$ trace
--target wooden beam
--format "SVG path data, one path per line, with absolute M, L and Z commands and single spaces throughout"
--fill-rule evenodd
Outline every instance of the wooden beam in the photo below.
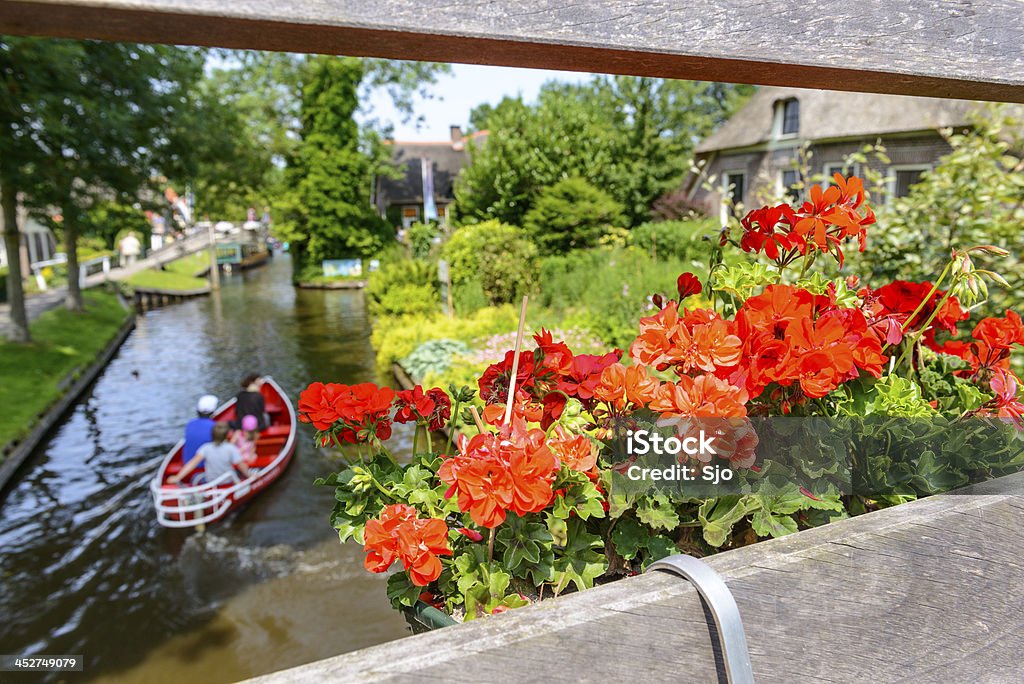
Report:
M 184 44 L 527 67 L 970 99 L 1024 102 L 1024 1 L 899 0 L 865 3 L 834 0 L 739 2 L 732 0 L 683 0 L 652 2 L 625 0 L 589 0 L 585 2 L 500 0 L 453 0 L 445 3 L 417 0 L 5 0 L 0 3 L 0 33 Z
M 725 580 L 741 612 L 757 683 L 811 681 L 912 681 L 916 682 L 1021 681 L 1024 640 L 1024 572 L 1019 551 L 1024 543 L 1024 474 L 990 482 L 968 493 L 937 496 L 712 556 L 706 560 Z M 711 623 L 693 587 L 677 576 L 653 572 L 496 616 L 407 638 L 257 678 L 258 684 L 289 684 L 330 681 L 414 683 L 426 681 L 575 683 L 581 681 L 724 681 L 709 629 Z

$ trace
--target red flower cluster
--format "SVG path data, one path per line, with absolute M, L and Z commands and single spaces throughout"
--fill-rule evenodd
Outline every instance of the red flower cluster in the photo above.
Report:
M 969 312 L 961 307 L 956 297 L 949 297 L 937 312 L 936 310 L 946 293 L 940 290 L 933 291 L 933 284 L 927 281 L 919 283 L 897 280 L 876 290 L 862 289 L 858 294 L 864 302 L 864 310 L 869 322 L 869 327 L 885 344 L 899 344 L 908 330 L 917 330 L 936 314 L 922 340 L 932 349 L 939 350 L 934 338 L 937 330 L 942 329 L 954 336 L 957 332 L 957 323 L 969 317 Z M 911 321 L 910 318 L 920 306 L 920 311 Z
M 1009 373 L 1009 358 L 1013 344 L 1024 346 L 1024 323 L 1019 315 L 1008 309 L 1003 318 L 988 317 L 982 320 L 977 324 L 972 333 L 973 341 L 949 340 L 939 350 L 945 353 L 960 357 L 969 362 L 972 367 L 972 375 L 994 376 L 1004 372 Z
M 875 216 L 869 208 L 863 207 L 864 191 L 862 180 L 856 177 L 845 178 L 837 172 L 833 178 L 835 184 L 825 188 L 815 184 L 810 190 L 810 198 L 798 210 L 787 204 L 750 211 L 741 221 L 744 232 L 740 242 L 741 249 L 748 252 L 764 253 L 782 268 L 801 255 L 805 255 L 810 247 L 832 254 L 841 267 L 845 259 L 840 245 L 847 239 L 857 237 L 860 251 L 864 251 L 866 243 L 866 227 L 875 222 Z
M 640 323 L 640 334 L 631 346 L 631 355 L 638 364 L 674 369 L 681 381 L 661 388 L 650 408 L 675 415 L 744 416 L 746 398 L 757 398 L 770 383 L 783 387 L 798 385 L 804 397 L 822 397 L 864 370 L 879 378 L 885 359 L 879 339 L 870 330 L 861 310 L 837 307 L 829 296 L 815 295 L 806 290 L 784 285 L 769 285 L 762 294 L 748 299 L 741 307 L 734 320 L 723 319 L 714 311 L 700 310 L 678 312 L 674 303 Z
M 476 525 L 493 529 L 504 521 L 509 510 L 519 515 L 543 510 L 553 499 L 552 483 L 559 467 L 559 462 L 546 442 L 544 431 L 535 428 L 529 429 L 522 417 L 514 417 L 510 424 L 496 434 L 488 432 L 479 434 L 468 440 L 462 438 L 459 453 L 444 460 L 438 472 L 440 479 L 450 485 L 446 498 L 458 494 L 458 507 L 464 512 L 468 512 Z
M 390 412 L 395 395 L 394 390 L 368 383 L 349 386 L 344 384 L 315 382 L 300 394 L 298 408 L 301 422 L 312 423 L 317 430 L 323 431 L 335 429 L 342 440 L 349 442 L 365 442 L 372 434 L 381 439 L 388 439 L 391 434 Z
M 378 573 L 385 572 L 396 559 L 400 560 L 415 586 L 426 586 L 440 576 L 442 568 L 439 555 L 452 555 L 447 539 L 448 529 L 443 520 L 433 518 L 419 519 L 415 507 L 403 504 L 391 504 L 382 510 L 378 519 L 372 519 L 366 522 L 364 549 L 367 553 L 364 565 L 367 570 Z
M 569 398 L 579 399 L 586 407 L 594 404 L 594 391 L 600 381 L 602 370 L 621 359 L 622 352 L 618 350 L 602 356 L 590 355 L 574 355 L 564 342 L 555 342 L 548 330 L 542 330 L 533 337 L 538 346 L 533 353 L 521 352 L 516 382 L 517 400 L 541 408 L 539 421 L 545 430 L 560 417 Z M 487 405 L 504 405 L 508 399 L 508 391 L 515 351 L 508 351 L 502 362 L 490 365 L 479 380 L 480 395 Z M 518 399 L 520 392 L 525 393 L 525 398 Z
M 436 387 L 424 392 L 421 386 L 418 385 L 409 390 L 401 391 L 397 393 L 396 405 L 398 409 L 393 420 L 398 423 L 405 423 L 423 421 L 427 423 L 430 430 L 435 431 L 441 430 L 447 423 L 451 415 L 451 401 L 447 394 L 441 389 Z

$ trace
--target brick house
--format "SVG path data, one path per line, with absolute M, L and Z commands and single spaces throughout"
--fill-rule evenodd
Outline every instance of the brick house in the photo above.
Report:
M 450 126 L 450 140 L 437 142 L 413 142 L 385 141 L 392 149 L 392 161 L 404 174 L 399 178 L 376 177 L 373 202 L 381 216 L 394 226 L 407 228 L 413 223 L 432 218 L 446 224 L 450 206 L 454 201 L 454 183 L 461 169 L 469 163 L 469 145 L 485 143 L 487 130 L 465 135 L 459 126 Z M 432 188 L 432 192 L 423 192 L 425 188 Z
M 751 207 L 766 190 L 779 197 L 799 181 L 799 152 L 805 143 L 809 144 L 811 176 L 831 177 L 836 171 L 861 175 L 861 168 L 844 168 L 844 160 L 867 144 L 881 141 L 892 163 L 883 167 L 873 161 L 868 163 L 887 177 L 887 196 L 902 196 L 950 149 L 938 129 L 969 125 L 970 113 L 978 106 L 977 102 L 917 97 L 773 87 L 761 87 L 747 104 L 695 149 L 696 160 L 704 163 L 701 174 L 690 174 L 683 188 L 688 204 L 725 221 L 727 208 L 722 199 L 728 195 Z M 712 190 L 704 187 L 711 178 Z

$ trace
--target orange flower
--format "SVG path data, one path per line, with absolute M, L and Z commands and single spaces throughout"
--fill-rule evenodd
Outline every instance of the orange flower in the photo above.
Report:
M 694 378 L 682 375 L 677 383 L 666 383 L 661 386 L 655 399 L 650 405 L 651 409 L 668 416 L 691 417 L 741 417 L 746 415 L 745 403 L 748 397 L 746 390 L 733 386 L 726 381 L 711 375 L 701 375 Z
M 387 570 L 396 559 L 401 561 L 411 580 L 416 586 L 426 586 L 439 577 L 442 569 L 439 555 L 452 555 L 447 538 L 448 528 L 443 520 L 431 518 L 419 519 L 417 511 L 413 507 L 403 504 L 394 504 L 384 507 L 378 519 L 370 519 L 365 526 L 364 550 L 368 553 L 363 565 L 370 571 L 379 573 Z
M 536 428 L 529 429 L 525 420 L 520 416 L 514 416 L 510 425 L 504 426 L 498 434 L 482 433 L 460 443 L 460 453 L 445 460 L 438 470 L 439 478 L 450 485 L 446 496 L 458 495 L 458 505 L 461 511 L 469 513 L 474 522 L 482 527 L 493 528 L 503 522 L 509 510 L 521 515 L 542 510 L 554 498 L 551 486 L 558 469 L 558 460 L 545 442 L 545 432 Z
M 628 400 L 638 406 L 645 406 L 655 399 L 661 384 L 657 379 L 650 376 L 645 366 L 635 365 L 625 369 L 625 393 Z
M 594 396 L 599 400 L 622 410 L 625 406 L 625 380 L 627 372 L 625 366 L 616 362 L 604 369 L 601 374 L 600 381 L 594 391 Z
M 574 435 L 561 426 L 556 426 L 553 434 L 548 441 L 549 446 L 562 464 L 571 469 L 582 472 L 589 472 L 595 468 L 597 461 L 597 451 L 593 443 L 586 435 Z

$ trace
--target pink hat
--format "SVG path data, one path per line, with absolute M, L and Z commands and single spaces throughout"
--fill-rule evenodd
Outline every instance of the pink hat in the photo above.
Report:
M 258 420 L 256 416 L 252 415 L 247 415 L 242 418 L 241 425 L 242 429 L 246 431 L 251 431 L 255 430 L 258 426 Z

